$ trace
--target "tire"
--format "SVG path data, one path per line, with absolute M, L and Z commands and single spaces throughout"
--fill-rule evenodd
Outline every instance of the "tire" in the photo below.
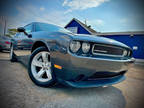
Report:
M 17 61 L 16 56 L 13 51 L 13 45 L 11 45 L 10 50 L 10 61 L 12 62 L 16 62 Z
M 34 83 L 39 86 L 44 87 L 50 87 L 54 85 L 56 81 L 55 79 L 54 72 L 52 70 L 50 58 L 50 53 L 48 51 L 45 47 L 40 47 L 35 50 L 33 52 L 30 57 L 28 65 L 28 70 L 29 76 Z

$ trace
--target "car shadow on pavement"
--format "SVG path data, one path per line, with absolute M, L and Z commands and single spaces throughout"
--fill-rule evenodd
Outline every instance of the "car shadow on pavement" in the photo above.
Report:
M 74 107 L 80 106 L 80 108 L 85 108 L 86 106 L 90 108 L 94 108 L 98 107 L 103 108 L 125 108 L 126 104 L 126 100 L 123 94 L 120 89 L 117 88 L 113 86 L 104 87 L 88 88 L 76 88 L 64 86 L 60 84 L 59 84 L 54 87 L 50 89 L 55 89 L 57 91 L 61 94 L 63 94 L 67 96 L 69 98 L 65 100 L 65 102 L 70 103 L 72 102 L 70 101 L 75 101 L 71 103 L 74 103 L 74 102 L 78 105 L 74 106 L 76 105 L 74 104 L 73 108 Z M 68 107 L 69 107 L 69 105 L 65 105 Z M 75 102 L 76 101 L 78 102 Z

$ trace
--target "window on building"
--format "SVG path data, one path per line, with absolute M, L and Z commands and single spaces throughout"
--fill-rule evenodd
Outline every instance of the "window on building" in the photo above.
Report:
M 73 33 L 77 34 L 78 32 L 78 27 L 67 27 L 66 29 L 72 32 Z

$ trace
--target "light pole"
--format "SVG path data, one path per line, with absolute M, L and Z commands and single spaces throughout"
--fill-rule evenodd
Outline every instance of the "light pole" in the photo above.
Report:
M 7 22 L 6 24 L 6 19 L 4 19 L 4 37 L 6 33 L 6 26 Z
M 4 37 L 6 33 L 7 23 L 6 18 L 4 16 L 0 16 L 0 22 L 1 24 L 3 29 L 2 30 Z

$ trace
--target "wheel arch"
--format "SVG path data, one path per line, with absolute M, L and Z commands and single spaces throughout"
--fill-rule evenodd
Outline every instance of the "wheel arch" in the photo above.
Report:
M 44 41 L 36 41 L 33 45 L 31 51 L 32 52 L 37 48 L 42 46 L 46 47 L 49 52 L 50 52 L 50 47 L 49 49 L 48 43 L 47 43 Z

